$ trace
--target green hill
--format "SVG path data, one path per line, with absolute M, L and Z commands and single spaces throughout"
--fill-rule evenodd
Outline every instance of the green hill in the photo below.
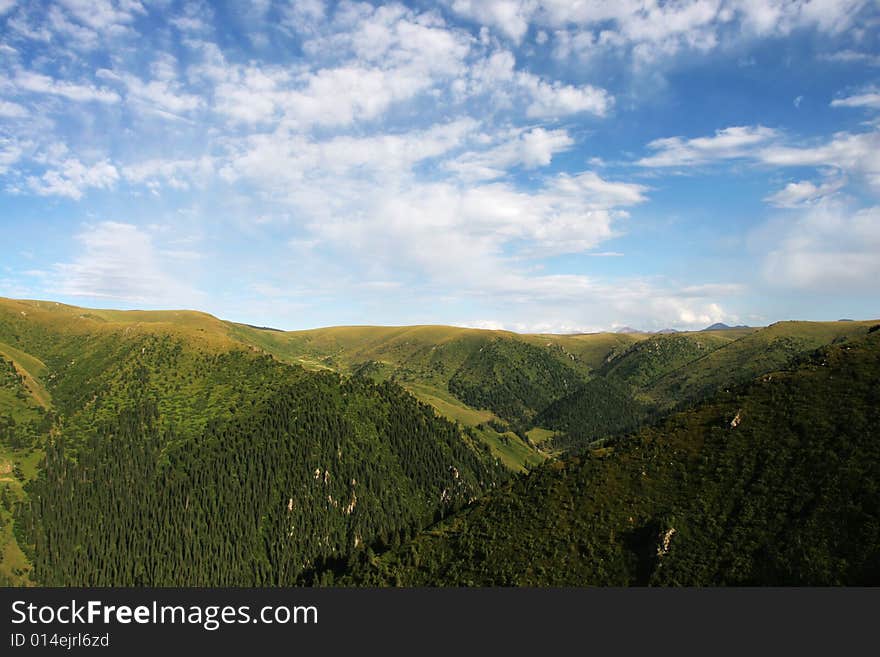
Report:
M 621 353 L 612 352 L 597 372 L 599 376 L 617 380 L 636 389 L 644 389 L 660 377 L 681 368 L 734 341 L 734 337 L 726 335 L 722 332 L 714 333 L 700 332 L 654 335 L 632 345 Z
M 787 366 L 804 354 L 828 344 L 843 341 L 862 334 L 873 323 L 868 321 L 852 322 L 800 322 L 790 321 L 777 323 L 762 329 L 751 332 L 692 361 L 685 367 L 673 370 L 652 382 L 645 392 L 648 397 L 662 406 L 672 406 L 684 400 L 698 399 L 725 387 L 745 382 L 763 374 Z
M 797 585 L 880 584 L 880 330 L 868 334 L 862 325 L 861 336 L 821 350 L 789 371 L 771 373 L 631 436 L 610 439 L 578 456 L 548 464 L 517 480 L 398 549 L 361 563 L 353 581 L 363 584 L 442 585 Z

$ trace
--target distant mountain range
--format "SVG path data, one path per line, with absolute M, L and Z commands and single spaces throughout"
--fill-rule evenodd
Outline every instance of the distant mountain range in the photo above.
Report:
M 637 329 L 627 326 L 622 326 L 613 332 L 620 334 L 673 334 L 683 332 L 672 328 L 665 328 L 655 331 L 649 331 Z M 700 332 L 726 330 L 746 329 L 753 328 L 746 325 L 731 326 L 718 322 L 698 331 Z M 838 320 L 841 321 L 849 321 L 847 320 Z

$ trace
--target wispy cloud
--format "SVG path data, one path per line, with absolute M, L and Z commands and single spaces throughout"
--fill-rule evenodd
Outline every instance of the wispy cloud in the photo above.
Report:
M 874 91 L 864 93 L 833 100 L 830 105 L 833 107 L 866 108 L 876 109 L 880 109 L 880 93 Z
M 648 147 L 654 154 L 638 160 L 637 164 L 647 167 L 677 167 L 703 164 L 714 161 L 748 157 L 753 154 L 756 146 L 765 145 L 779 136 L 775 129 L 760 126 L 735 126 L 717 130 L 713 136 L 688 139 L 673 137 L 658 139 L 649 143 Z
M 189 304 L 199 299 L 200 294 L 172 272 L 168 264 L 168 256 L 161 253 L 150 234 L 137 226 L 116 222 L 103 222 L 86 228 L 75 237 L 80 248 L 73 261 L 57 264 L 49 275 L 54 293 L 78 297 L 85 297 L 146 304 L 176 306 Z
M 866 290 L 873 290 L 880 275 L 880 207 L 876 206 L 855 210 L 840 202 L 829 201 L 821 203 L 799 214 L 794 220 L 776 220 L 763 227 L 753 235 L 753 241 L 765 248 L 763 272 L 768 283 L 785 288 L 853 294 Z
M 54 79 L 49 76 L 29 71 L 19 70 L 11 82 L 20 91 L 58 96 L 72 101 L 79 102 L 117 103 L 122 99 L 116 92 L 87 83 L 72 82 Z

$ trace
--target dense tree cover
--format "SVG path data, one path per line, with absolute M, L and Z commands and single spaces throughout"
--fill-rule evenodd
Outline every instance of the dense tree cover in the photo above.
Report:
M 683 367 L 719 348 L 730 344 L 729 340 L 708 334 L 684 335 L 672 334 L 661 334 L 633 344 L 621 352 L 613 352 L 596 372 L 601 376 L 623 382 L 635 388 L 644 388 L 663 375 Z
M 656 335 L 619 350 L 613 349 L 588 383 L 548 407 L 533 420 L 534 425 L 560 431 L 547 446 L 559 453 L 573 453 L 584 449 L 590 442 L 656 422 L 674 410 L 686 408 L 723 390 L 748 381 L 764 373 L 791 366 L 806 354 L 823 345 L 844 342 L 851 336 L 864 334 L 867 324 L 783 322 L 731 340 L 712 333 Z
M 14 528 L 18 542 L 33 563 L 32 581 L 43 584 L 292 584 L 330 578 L 356 552 L 393 544 L 494 486 L 506 474 L 480 444 L 393 383 L 377 385 L 360 378 L 344 380 L 334 373 L 308 373 L 217 334 L 204 333 L 204 318 L 185 313 L 179 324 L 150 322 L 152 315 L 136 316 L 149 321 L 121 324 L 65 307 L 43 304 L 36 311 L 26 304 L 21 312 L 0 312 L 0 341 L 32 356 L 45 368 L 42 379 L 57 411 L 51 415 L 52 432 L 38 476 L 26 485 L 27 499 L 16 510 Z M 9 427 L 20 438 L 22 425 Z
M 131 402 L 99 427 L 77 435 L 64 435 L 47 445 L 45 463 L 38 478 L 26 486 L 30 503 L 20 506 L 16 521 L 17 537 L 34 564 L 34 579 L 45 585 L 290 585 L 303 581 L 304 573 L 319 574 L 333 561 L 345 563 L 359 548 L 396 543 L 418 528 L 472 500 L 503 476 L 483 452 L 462 441 L 461 431 L 393 384 L 374 385 L 356 378 L 342 383 L 334 374 L 314 374 L 284 384 L 270 396 L 222 421 L 210 421 L 201 433 L 183 438 L 161 416 L 156 400 L 132 390 Z M 140 370 L 140 390 L 146 390 L 147 370 Z M 73 459 L 67 442 L 77 446 Z M 266 361 L 267 370 L 279 367 Z
M 648 415 L 648 407 L 635 398 L 631 387 L 612 378 L 597 377 L 591 380 L 569 395 L 553 403 L 539 414 L 534 421 L 535 425 L 561 432 L 551 442 L 551 448 L 566 452 L 576 451 L 588 444 L 602 438 L 636 429 Z
M 624 585 L 880 584 L 880 378 L 880 331 L 855 341 L 822 349 L 793 371 L 772 373 L 631 436 L 610 439 L 579 456 L 546 465 L 517 480 L 402 547 L 366 563 L 348 581 L 362 584 L 447 585 Z
M 747 382 L 765 373 L 789 367 L 804 355 L 818 348 L 864 334 L 869 323 L 835 322 L 820 323 L 802 322 L 779 322 L 715 349 L 682 367 L 670 370 L 652 381 L 649 386 L 643 389 L 644 394 L 663 408 L 670 408 L 685 402 L 708 398 L 718 390 Z
M 575 370 L 563 364 L 557 356 L 546 349 L 515 340 L 498 339 L 483 347 L 468 358 L 450 379 L 448 385 L 449 391 L 459 399 L 472 407 L 491 410 L 499 416 L 517 425 L 524 425 L 546 406 L 575 389 L 581 382 L 581 377 Z

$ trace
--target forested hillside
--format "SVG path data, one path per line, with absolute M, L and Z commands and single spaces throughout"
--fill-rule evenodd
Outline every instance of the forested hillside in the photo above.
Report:
M 341 384 L 334 374 L 308 376 L 283 386 L 264 402 L 236 413 L 234 419 L 212 423 L 192 439 L 182 439 L 172 429 L 160 431 L 157 405 L 143 399 L 98 430 L 77 438 L 77 457 L 70 459 L 65 435 L 48 445 L 45 469 L 27 487 L 30 503 L 20 507 L 16 521 L 20 543 L 34 563 L 34 579 L 46 585 L 218 585 L 247 586 L 292 585 L 318 562 L 348 559 L 360 546 L 397 544 L 421 527 L 468 502 L 495 484 L 499 473 L 463 441 L 457 429 L 397 387 L 354 380 Z
M 652 336 L 621 350 L 612 351 L 587 383 L 543 410 L 534 420 L 534 424 L 555 430 L 556 434 L 546 446 L 556 453 L 569 453 L 583 449 L 593 441 L 625 432 L 656 421 L 675 409 L 685 407 L 766 373 L 789 366 L 818 347 L 862 336 L 871 322 L 782 322 L 762 329 L 741 329 Z
M 880 370 L 880 330 L 875 327 L 858 339 L 819 350 L 789 371 L 773 372 L 633 435 L 606 440 L 577 456 L 543 466 L 420 536 L 410 544 L 363 564 L 353 581 L 363 584 L 441 585 L 781 585 L 880 584 Z
M 53 409 L 40 411 L 17 368 L 4 358 L 2 392 L 18 404 L 5 427 L 16 425 L 0 446 L 6 476 L 2 477 L 4 555 L 0 571 L 8 581 L 47 584 L 290 584 L 321 561 L 346 560 L 357 547 L 392 543 L 480 495 L 507 475 L 485 446 L 392 383 L 377 385 L 362 378 L 344 379 L 332 372 L 317 373 L 284 363 L 228 337 L 224 323 L 193 313 L 174 317 L 88 315 L 69 307 L 11 302 L 0 313 L 0 342 L 46 366 L 41 376 Z M 34 431 L 19 431 L 25 411 L 34 411 Z

